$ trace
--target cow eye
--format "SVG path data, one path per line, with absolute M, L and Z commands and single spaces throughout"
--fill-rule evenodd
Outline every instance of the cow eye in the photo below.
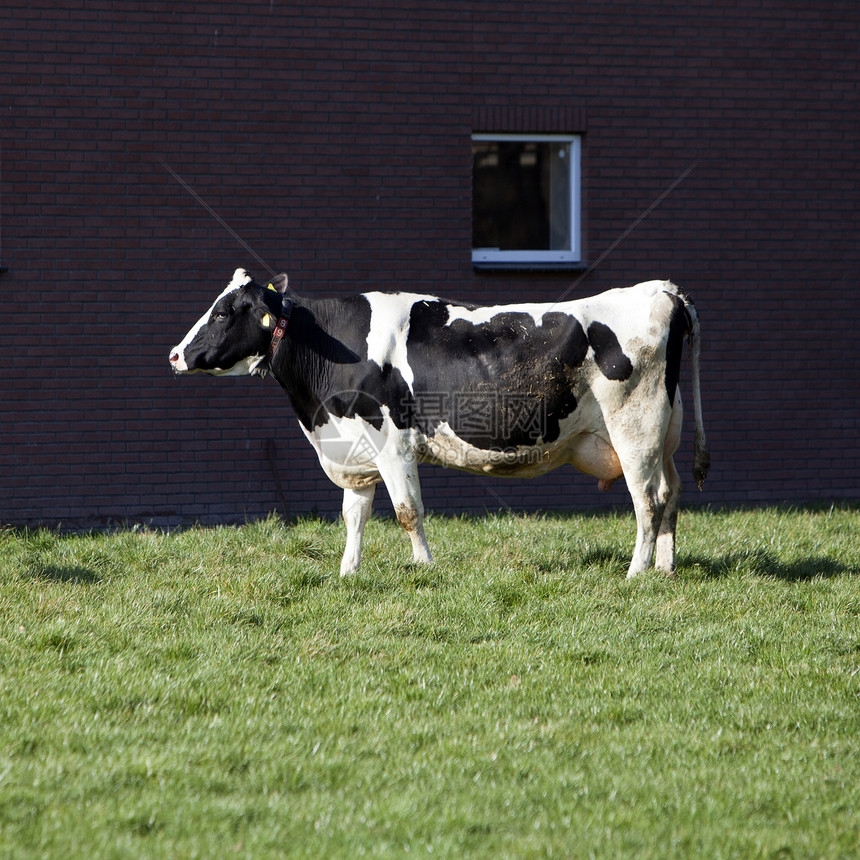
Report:
M 228 314 L 222 311 L 214 312 L 214 320 L 220 322 L 225 320 L 228 318 Z

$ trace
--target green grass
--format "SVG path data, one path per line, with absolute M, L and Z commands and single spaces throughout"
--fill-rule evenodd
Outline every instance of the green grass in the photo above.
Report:
M 438 562 L 426 568 L 409 562 L 408 542 L 393 521 L 376 519 L 368 527 L 362 571 L 344 581 L 336 575 L 343 544 L 343 526 L 310 519 L 287 525 L 276 518 L 236 528 L 196 529 L 168 534 L 146 530 L 67 536 L 45 530 L 0 533 L 0 858 L 442 857 L 852 858 L 860 851 L 860 507 L 681 513 L 678 577 L 650 573 L 630 583 L 624 579 L 635 532 L 631 515 L 431 517 L 427 531 Z

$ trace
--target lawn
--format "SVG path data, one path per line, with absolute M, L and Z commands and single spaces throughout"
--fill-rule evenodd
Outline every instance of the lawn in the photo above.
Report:
M 337 573 L 344 537 L 342 524 L 306 519 L 287 524 L 276 518 L 234 527 L 163 532 L 138 528 L 80 535 L 7 529 L 0 534 L 0 858 L 330 858 L 426 856 L 460 858 L 854 858 L 860 852 L 860 506 L 801 510 L 683 511 L 679 528 L 678 577 L 649 573 L 630 583 L 624 578 L 636 528 L 631 514 L 541 516 L 429 517 L 427 534 L 438 561 L 427 567 L 411 564 L 409 543 L 392 519 L 374 519 L 367 528 L 362 572 L 342 580 Z

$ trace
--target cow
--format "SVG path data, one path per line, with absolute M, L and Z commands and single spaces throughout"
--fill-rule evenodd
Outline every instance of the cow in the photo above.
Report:
M 681 435 L 682 407 L 679 386 L 683 341 L 689 339 L 695 426 L 693 474 L 700 490 L 711 462 L 703 427 L 699 379 L 700 323 L 692 301 L 671 281 L 653 280 L 578 300 L 479 306 L 422 294 L 370 292 L 344 298 L 307 298 L 290 291 L 286 274 L 258 284 L 244 269 L 237 269 L 229 285 L 169 355 L 175 374 L 205 373 L 217 376 L 272 375 L 285 391 L 326 475 L 344 491 L 342 512 L 348 534 L 339 573 L 345 575 L 359 570 L 363 534 L 378 483 L 384 482 L 398 520 L 410 537 L 415 562 L 433 561 L 425 534 L 418 463 L 431 463 L 485 475 L 535 477 L 567 463 L 598 480 L 599 490 L 624 476 L 634 507 L 638 534 L 627 574 L 631 578 L 652 566 L 671 574 L 675 569 L 675 540 L 681 484 L 673 459 Z

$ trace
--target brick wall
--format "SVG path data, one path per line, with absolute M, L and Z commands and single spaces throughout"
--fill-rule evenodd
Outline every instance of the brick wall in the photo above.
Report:
M 0 382 L 0 521 L 98 526 L 112 521 L 211 522 L 259 516 L 281 508 L 277 480 L 289 511 L 338 511 L 341 494 L 324 478 L 281 393 L 272 380 L 172 379 L 166 354 L 240 265 L 258 272 L 287 270 L 295 289 L 316 295 L 407 288 L 481 301 L 577 296 L 654 277 L 672 277 L 695 297 L 704 327 L 703 400 L 715 467 L 698 503 L 727 504 L 860 498 L 857 344 L 858 312 L 858 7 L 852 2 L 609 3 L 344 0 L 308 4 L 273 2 L 136 3 L 5 0 L 0 16 L 3 31 L 0 262 L 5 311 Z M 587 260 L 594 263 L 692 165 L 687 177 L 590 273 L 477 273 L 471 268 L 470 134 L 474 131 L 582 131 L 584 244 Z M 559 508 L 627 501 L 622 486 L 599 498 L 593 480 L 566 469 L 532 482 L 493 481 L 427 468 L 423 485 L 426 504 L 434 509 Z M 682 475 L 689 475 L 692 440 L 688 421 L 679 458 Z M 241 242 L 195 199 L 169 170 L 183 179 Z

